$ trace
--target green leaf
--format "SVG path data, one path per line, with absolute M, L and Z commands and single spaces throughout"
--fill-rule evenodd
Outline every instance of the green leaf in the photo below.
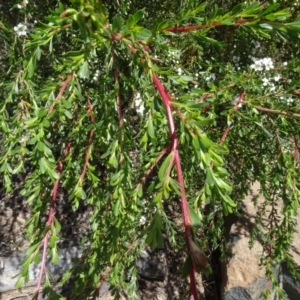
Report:
M 161 166 L 158 173 L 158 177 L 161 182 L 164 182 L 169 175 L 169 171 L 170 171 L 173 164 L 173 152 L 171 152 L 164 161 Z
M 158 192 L 152 201 L 155 205 L 156 204 L 163 202 L 162 201 L 163 192 L 159 192 L 159 194 Z
M 259 24 L 259 26 L 263 28 L 265 29 L 272 30 L 273 30 L 273 28 L 270 24 L 266 23 Z
M 197 213 L 189 204 L 188 206 L 190 221 L 192 226 L 197 227 L 201 226 L 202 222 L 202 217 L 200 212 L 198 208 L 197 211 Z
M 243 7 L 242 3 L 241 3 L 237 5 L 232 9 L 231 14 L 232 16 L 236 16 L 237 15 L 241 12 Z
M 85 19 L 85 18 L 82 14 L 81 12 L 79 13 L 74 16 L 74 20 L 76 21 L 78 26 L 80 30 L 81 35 L 84 40 L 86 40 L 88 35 L 88 30 L 86 26 Z
M 149 117 L 148 124 L 148 133 L 151 138 L 155 138 L 154 130 L 153 125 L 152 119 L 150 118 Z
M 278 3 L 274 3 L 276 4 L 271 5 L 264 10 L 262 12 L 259 16 L 261 19 L 261 17 L 266 15 L 272 12 L 277 10 L 280 6 L 280 4 Z
M 214 144 L 206 135 L 202 134 L 200 134 L 200 139 L 201 141 L 204 145 L 206 149 L 208 149 Z
M 189 276 L 191 268 L 192 268 L 192 260 L 190 255 L 188 255 L 183 265 L 182 270 L 182 276 L 185 278 Z
M 220 195 L 226 203 L 227 204 L 231 207 L 236 207 L 237 205 L 229 196 L 220 192 L 219 193 Z
M 79 75 L 79 77 L 85 79 L 89 79 L 90 75 L 88 64 L 88 63 L 89 62 L 85 61 L 84 62 L 80 68 Z
M 212 171 L 210 167 L 207 167 L 206 170 L 206 181 L 208 185 L 213 186 L 214 186 L 215 182 L 215 179 L 213 175 Z
M 44 161 L 45 163 L 45 158 L 41 158 L 39 162 L 40 168 L 40 170 L 41 174 L 45 174 L 46 170 L 46 167 Z
M 179 77 L 181 78 L 180 79 L 184 81 L 187 81 L 188 82 L 193 80 L 193 77 L 184 75 L 183 75 Z
M 58 262 L 59 260 L 59 256 L 57 252 L 56 248 L 53 248 L 51 252 L 52 256 L 51 262 L 54 264 Z
M 228 192 L 232 192 L 232 190 L 231 186 L 226 183 L 226 182 L 219 178 L 214 177 L 216 183 L 221 189 L 225 189 Z
M 135 22 L 137 23 L 143 16 L 143 11 L 141 10 L 139 10 L 134 13 Z
M 24 277 L 20 277 L 16 283 L 15 286 L 18 290 L 19 289 L 25 284 L 25 278 Z
M 141 40 L 145 40 L 150 38 L 152 36 L 152 32 L 149 30 L 145 28 L 141 28 L 143 29 L 139 31 L 136 34 L 136 38 Z
M 37 145 L 37 147 L 40 152 L 44 152 L 44 143 L 40 141 L 39 141 Z

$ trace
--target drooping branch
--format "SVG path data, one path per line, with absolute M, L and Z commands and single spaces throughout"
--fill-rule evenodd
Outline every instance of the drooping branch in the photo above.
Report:
M 168 121 L 171 140 L 171 150 L 174 154 L 175 165 L 177 173 L 177 180 L 181 187 L 180 189 L 181 195 L 181 203 L 185 233 L 187 249 L 188 253 L 191 254 L 190 242 L 191 238 L 191 234 L 189 214 L 186 193 L 184 186 L 184 181 L 183 174 L 181 166 L 180 157 L 178 150 L 178 139 L 176 136 L 175 125 L 171 109 L 171 95 L 167 92 L 155 73 L 153 73 L 152 78 L 153 78 L 153 82 L 159 93 L 163 101 L 164 106 L 166 111 Z M 194 300 L 199 300 L 196 283 L 195 274 L 195 266 L 193 261 L 192 267 L 190 270 L 190 294 L 188 295 L 193 295 Z
M 37 299 L 40 292 L 40 287 L 41 289 L 42 282 L 46 267 L 47 252 L 50 233 L 50 229 L 48 229 L 42 241 L 41 245 L 43 245 L 43 252 L 42 256 L 41 267 L 37 284 L 37 286 L 34 298 Z M 54 222 L 55 208 L 57 199 L 57 195 L 59 186 L 60 179 L 57 179 L 53 187 L 51 195 L 51 200 L 50 209 L 46 226 L 50 227 L 53 223 Z M 57 169 L 59 177 L 60 177 L 63 170 L 63 163 L 65 158 L 68 154 L 71 148 L 71 142 L 68 142 L 64 151 L 62 159 L 60 161 L 57 166 Z

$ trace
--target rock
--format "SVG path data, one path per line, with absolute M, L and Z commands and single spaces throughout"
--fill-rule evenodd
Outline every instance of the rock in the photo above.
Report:
M 18 279 L 16 276 L 21 270 L 20 264 L 25 257 L 25 253 L 21 251 L 13 251 L 9 256 L 5 256 L 0 257 L 0 295 L 6 295 L 7 298 L 0 298 L 1 299 L 9 299 L 7 295 L 20 297 L 24 294 L 26 297 L 33 296 L 38 279 L 41 263 L 37 265 L 31 265 L 29 269 L 29 281 L 24 288 L 18 290 L 14 287 Z M 166 277 L 167 271 L 167 264 L 165 251 L 161 249 L 152 252 L 144 250 L 136 262 L 138 274 L 144 278 L 154 280 L 162 280 Z M 51 275 L 54 282 L 58 281 L 65 271 L 71 268 L 73 260 L 80 257 L 83 249 L 76 246 L 72 246 L 68 248 L 61 249 L 59 253 L 59 262 L 56 264 L 52 264 L 48 258 L 46 265 L 48 271 Z M 99 292 L 99 299 L 109 299 L 108 296 L 109 285 L 106 281 Z M 47 299 L 41 295 L 39 299 Z
M 253 198 L 257 197 L 259 192 L 260 185 L 256 182 L 252 187 L 248 196 L 243 201 L 241 206 L 242 208 L 241 218 L 235 221 L 229 229 L 228 240 L 228 253 L 229 257 L 227 262 L 222 265 L 222 294 L 224 300 L 256 300 L 263 299 L 262 294 L 264 290 L 268 287 L 269 283 L 265 275 L 265 268 L 260 265 L 260 259 L 263 248 L 261 244 L 256 241 L 251 249 L 249 247 L 251 229 L 255 221 L 257 211 L 253 203 Z M 300 299 L 300 285 L 293 277 L 283 263 L 275 268 L 273 272 L 283 290 L 284 290 L 289 300 L 296 300 Z M 298 231 L 294 238 L 293 248 L 291 253 L 298 266 L 300 266 L 300 252 L 296 249 L 300 249 L 300 216 L 298 216 Z M 263 202 L 264 200 L 260 195 L 257 200 L 258 204 Z M 275 300 L 274 294 L 270 297 Z
M 166 255 L 164 250 L 158 250 L 152 253 L 149 251 L 143 250 L 145 251 L 142 251 L 139 258 L 136 262 L 137 273 L 141 276 L 148 279 L 157 280 L 162 280 L 167 274 L 167 264 Z
M 21 268 L 20 264 L 25 257 L 25 252 L 16 251 L 8 257 L 1 257 L 0 260 L 1 264 L 0 281 L 0 293 L 8 290 L 15 289 L 15 285 L 18 279 L 16 275 L 20 272 Z M 78 247 L 75 246 L 67 249 L 62 249 L 59 254 L 59 262 L 56 264 L 52 264 L 48 258 L 46 265 L 48 271 L 53 275 L 53 279 L 57 280 L 61 277 L 64 272 L 70 268 L 72 263 L 72 259 L 80 257 L 81 252 Z M 31 286 L 37 283 L 41 265 L 41 261 L 38 265 L 31 265 L 29 269 L 29 281 L 26 286 Z

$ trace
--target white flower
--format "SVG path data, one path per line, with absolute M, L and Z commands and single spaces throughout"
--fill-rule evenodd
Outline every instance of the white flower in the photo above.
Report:
M 232 102 L 232 106 L 233 104 L 235 106 L 239 100 L 240 96 L 238 95 L 237 97 L 236 95 Z M 239 108 L 243 107 L 242 106 L 242 100 L 238 105 Z
M 274 83 L 271 83 L 270 86 L 270 88 L 269 88 L 271 92 L 274 92 L 276 89 L 276 85 L 275 87 Z
M 292 104 L 294 101 L 295 100 L 291 97 L 287 98 L 289 99 L 286 99 L 287 104 Z
M 263 70 L 263 66 L 262 65 L 261 60 L 255 60 L 253 65 L 252 63 L 250 66 L 250 67 L 254 69 L 256 71 L 261 71 Z
M 178 75 L 182 75 L 183 72 L 181 68 L 178 68 L 177 71 Z
M 262 61 L 265 67 L 265 68 L 267 71 L 274 68 L 273 62 L 272 62 L 271 58 L 266 57 L 268 58 L 263 58 Z
M 287 62 L 283 62 L 283 66 L 287 66 L 288 63 Z
M 14 30 L 18 36 L 21 36 L 24 35 L 24 37 L 27 33 L 27 26 L 25 24 L 19 23 L 18 25 L 14 27 Z
M 17 4 L 17 8 L 20 9 L 22 9 L 22 5 L 21 4 Z
M 216 79 L 216 75 L 213 73 L 212 73 L 207 77 L 204 79 L 209 82 L 211 81 L 214 81 Z
M 134 105 L 136 109 L 136 111 L 139 115 L 143 116 L 144 114 L 144 112 L 145 108 L 142 100 L 141 95 L 140 93 L 137 93 L 135 99 Z
M 140 224 L 143 225 L 145 224 L 147 220 L 145 216 L 142 216 L 140 219 Z
M 263 78 L 262 80 L 263 82 L 263 86 L 265 86 L 269 85 L 269 80 L 267 78 Z
M 281 76 L 280 74 L 276 74 L 278 75 L 274 76 L 274 80 L 277 82 L 280 80 Z
M 271 58 L 267 57 L 266 58 L 260 59 L 252 58 L 254 61 L 254 65 L 253 63 L 250 67 L 254 69 L 256 71 L 262 71 L 264 67 L 267 71 L 274 68 L 273 62 L 272 62 Z

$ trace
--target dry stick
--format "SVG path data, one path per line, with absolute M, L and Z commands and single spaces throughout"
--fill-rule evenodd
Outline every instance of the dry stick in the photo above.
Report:
M 80 179 L 81 183 L 83 183 L 86 172 L 87 167 L 91 151 L 91 150 L 95 128 L 92 128 L 90 131 L 89 135 L 88 146 L 85 157 L 85 161 L 82 173 L 81 174 Z M 87 100 L 88 104 L 88 112 L 90 113 L 91 117 L 91 121 L 94 125 L 95 122 L 92 105 L 90 101 L 90 99 Z
M 180 191 L 182 195 L 181 198 L 181 202 L 183 217 L 185 232 L 187 248 L 189 255 L 190 253 L 190 244 L 189 242 L 191 238 L 190 224 L 188 208 L 186 194 L 184 187 L 184 182 L 179 153 L 178 152 L 178 139 L 176 135 L 175 128 L 174 120 L 172 114 L 170 102 L 171 102 L 171 96 L 166 92 L 164 87 L 160 81 L 155 73 L 152 74 L 153 81 L 163 101 L 167 116 L 170 134 L 171 140 L 171 150 L 174 154 L 175 164 L 177 172 L 178 181 L 181 187 Z M 196 285 L 195 274 L 195 266 L 193 265 L 190 271 L 190 287 L 191 287 L 190 291 L 189 296 L 193 295 L 194 300 L 198 300 L 198 294 Z
M 266 112 L 280 115 L 283 115 L 296 118 L 296 119 L 300 119 L 300 114 L 290 112 L 286 111 L 276 110 L 263 107 L 259 106 L 255 106 L 253 107 L 257 109 L 257 110 Z
M 198 30 L 212 27 L 225 26 L 229 26 L 226 24 L 224 24 L 220 22 L 213 22 L 209 24 L 193 25 L 188 25 L 180 27 L 171 27 L 164 29 L 165 31 L 177 33 L 188 32 L 194 30 Z M 246 23 L 253 21 L 253 19 L 240 19 L 235 21 L 233 22 L 235 23 L 228 25 L 231 26 L 239 26 Z M 263 22 L 262 20 L 259 22 Z
M 33 299 L 37 299 L 39 294 L 42 283 L 44 272 L 45 274 L 46 264 L 46 260 L 48 244 L 50 230 L 48 229 L 44 237 L 41 245 L 43 245 L 43 250 L 41 267 L 38 281 L 36 291 Z M 51 205 L 49 213 L 48 220 L 46 224 L 47 226 L 51 226 L 53 223 L 55 211 L 55 207 L 57 198 L 57 195 L 59 184 L 60 179 L 57 179 L 53 187 L 52 194 Z M 71 146 L 71 142 L 68 142 L 68 143 L 64 151 L 64 153 L 63 157 L 57 166 L 58 172 L 59 178 L 61 174 L 63 169 L 63 162 L 65 158 L 68 154 L 70 150 Z

